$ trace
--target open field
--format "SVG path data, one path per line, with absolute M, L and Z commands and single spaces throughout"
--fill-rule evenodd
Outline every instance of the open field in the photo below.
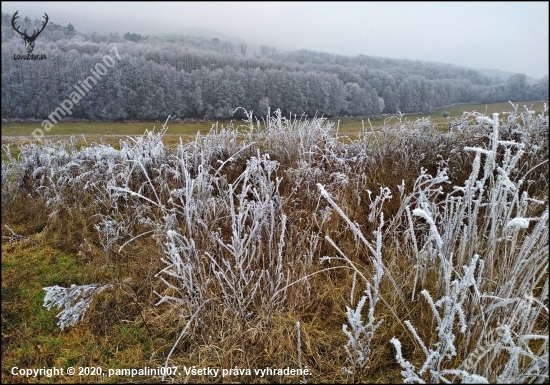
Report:
M 480 383 L 547 383 L 549 378 L 548 347 L 549 272 L 548 223 L 548 115 L 520 111 L 499 120 L 457 118 L 462 129 L 448 133 L 427 120 L 380 128 L 375 137 L 357 132 L 347 141 L 339 140 L 332 123 L 322 119 L 296 121 L 275 115 L 261 131 L 249 136 L 233 126 L 169 147 L 161 133 L 118 139 L 117 147 L 61 136 L 40 146 L 2 147 L 2 383 L 379 383 Z M 25 376 L 13 369 L 93 368 L 95 374 Z M 133 375 L 116 369 L 164 368 L 177 370 Z M 190 369 L 212 369 L 206 373 Z
M 110 123 L 97 122 L 93 123 L 77 122 L 65 122 L 61 121 L 48 132 L 44 132 L 46 136 L 81 135 L 85 135 L 87 139 L 105 141 L 112 144 L 117 143 L 121 137 L 129 135 L 140 135 L 147 129 L 161 129 L 163 122 L 144 122 Z M 443 110 L 448 112 L 451 119 L 459 117 L 465 112 L 475 111 L 489 115 L 495 112 L 510 112 L 514 109 L 510 103 L 497 103 L 488 105 L 466 104 L 459 104 L 437 109 L 430 114 L 412 114 L 403 116 L 402 121 L 414 121 L 420 118 L 430 117 L 431 121 L 442 129 L 446 128 L 447 120 L 442 116 Z M 185 140 L 192 140 L 197 133 L 206 134 L 217 122 L 198 122 L 194 123 L 170 122 L 168 131 L 165 137 L 170 143 L 178 143 L 181 136 Z M 34 130 L 40 127 L 40 122 L 25 122 L 21 123 L 2 123 L 1 132 L 3 136 L 31 136 Z M 363 123 L 366 130 L 370 130 L 368 120 L 363 122 L 359 119 L 349 118 L 351 119 L 330 119 L 330 121 L 339 122 L 339 135 L 356 135 L 363 130 Z M 539 113 L 543 108 L 545 102 L 517 102 L 519 112 L 524 111 L 523 104 Z M 376 129 L 385 124 L 394 124 L 399 121 L 397 117 L 387 117 L 383 119 L 371 120 L 372 126 Z M 219 121 L 219 126 L 227 126 L 229 121 Z M 246 123 L 237 120 L 233 122 L 235 126 Z M 113 139 L 112 135 L 118 136 Z
M 147 129 L 151 130 L 156 128 L 156 130 L 160 129 L 164 122 L 141 122 L 119 123 L 112 123 L 96 122 L 92 123 L 78 122 L 60 122 L 49 131 L 44 134 L 48 136 L 53 135 L 84 135 L 97 137 L 107 135 L 127 136 L 128 135 L 141 135 Z M 189 136 L 193 136 L 198 132 L 205 133 L 209 131 L 214 123 L 210 122 L 185 123 L 179 122 L 170 122 L 170 134 L 174 135 Z M 36 128 L 40 128 L 40 122 L 25 122 L 21 123 L 2 123 L 2 136 L 30 136 Z
M 437 125 L 440 129 L 445 130 L 447 126 L 447 119 L 442 116 L 444 111 L 448 112 L 450 120 L 460 117 L 465 112 L 471 112 L 476 111 L 490 116 L 494 113 L 512 112 L 514 109 L 510 103 L 496 103 L 492 104 L 460 104 L 439 108 L 428 114 L 407 114 L 402 117 L 402 121 L 406 121 L 413 122 L 418 119 L 429 117 L 432 122 Z M 351 118 L 352 119 L 340 119 L 340 132 L 345 135 L 354 135 L 362 131 L 364 123 L 365 130 L 370 130 L 369 125 L 366 119 L 363 123 L 359 120 Z M 542 111 L 545 103 L 548 107 L 548 102 L 517 102 L 518 108 L 518 112 L 524 111 L 523 105 L 538 112 Z M 371 120 L 372 127 L 376 129 L 386 124 L 395 124 L 400 121 L 396 116 L 382 119 Z

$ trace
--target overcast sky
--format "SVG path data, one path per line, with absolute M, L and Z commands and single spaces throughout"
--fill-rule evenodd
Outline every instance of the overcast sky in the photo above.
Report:
M 133 32 L 142 34 L 189 33 L 189 28 L 198 28 L 219 32 L 221 40 L 231 36 L 253 44 L 264 44 L 286 49 L 304 49 L 355 56 L 359 54 L 391 58 L 432 61 L 478 68 L 484 68 L 523 73 L 537 79 L 549 74 L 549 2 L 419 2 L 415 3 L 377 2 L 235 2 L 231 3 L 201 2 L 164 3 L 158 2 L 61 3 L 57 2 L 2 2 L 2 13 L 13 14 L 17 9 L 22 17 L 41 18 L 46 11 L 51 22 L 63 25 L 73 24 L 77 30 L 85 32 Z

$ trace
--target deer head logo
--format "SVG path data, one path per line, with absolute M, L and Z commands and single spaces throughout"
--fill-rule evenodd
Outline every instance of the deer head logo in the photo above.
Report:
M 26 50 L 28 53 L 32 53 L 34 48 L 34 44 L 36 39 L 45 28 L 48 23 L 49 17 L 45 12 L 45 22 L 43 22 L 43 27 L 39 30 L 34 30 L 31 36 L 27 35 L 27 30 L 22 33 L 16 25 L 16 19 L 20 16 L 17 16 L 18 12 L 17 10 L 12 18 L 11 24 L 15 31 L 19 33 L 25 42 Z

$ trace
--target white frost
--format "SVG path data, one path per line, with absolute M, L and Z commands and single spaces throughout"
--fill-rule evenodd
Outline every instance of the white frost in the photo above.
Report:
M 530 219 L 528 218 L 516 217 L 508 222 L 506 226 L 507 227 L 524 228 L 528 228 Z

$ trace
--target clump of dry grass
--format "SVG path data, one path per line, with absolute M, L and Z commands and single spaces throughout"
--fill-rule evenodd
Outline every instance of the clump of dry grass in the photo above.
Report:
M 366 132 L 354 139 L 335 138 L 334 127 L 323 119 L 291 120 L 276 114 L 264 126 L 247 121 L 247 131 L 233 126 L 215 128 L 207 135 L 199 135 L 191 142 L 167 148 L 161 140 L 166 129 L 121 142 L 118 150 L 103 144 L 80 148 L 69 143 L 23 148 L 19 160 L 11 157 L 3 165 L 2 194 L 2 222 L 27 227 L 26 214 L 42 225 L 28 230 L 32 233 L 44 229 L 40 244 L 74 254 L 82 276 L 76 284 L 98 284 L 97 294 L 81 299 L 90 305 L 81 324 L 63 323 L 64 346 L 77 352 L 86 349 L 82 342 L 86 337 L 99 343 L 80 364 L 128 367 L 175 365 L 220 368 L 309 368 L 308 382 L 344 382 L 401 381 L 405 364 L 408 378 L 436 381 L 435 368 L 466 378 L 469 372 L 497 381 L 507 360 L 502 356 L 476 352 L 476 342 L 489 337 L 484 347 L 499 345 L 520 353 L 530 350 L 542 358 L 548 343 L 532 340 L 521 346 L 521 336 L 547 334 L 548 274 L 538 263 L 544 256 L 546 212 L 538 202 L 547 202 L 548 166 L 548 115 L 516 112 L 501 120 L 501 143 L 490 159 L 494 136 L 486 119 L 466 117 L 456 123 L 461 132 L 441 133 L 426 120 L 386 127 L 377 133 Z M 295 382 L 305 378 L 238 373 L 222 378 L 186 375 L 183 370 L 171 380 L 195 382 Z M 470 332 L 463 334 L 448 316 L 438 315 L 437 301 L 449 297 L 466 314 Z M 519 328 L 518 316 L 511 316 L 512 303 L 525 303 L 521 293 L 531 293 L 529 331 Z M 506 224 L 515 217 L 538 218 L 538 224 L 516 231 Z M 513 262 L 516 255 L 528 256 L 524 250 L 533 251 L 536 259 L 528 270 Z M 512 332 L 506 343 L 490 339 L 500 322 Z M 462 266 L 474 266 L 475 286 L 466 280 Z M 68 290 L 68 283 L 51 282 L 49 290 Z M 437 365 L 423 356 L 427 350 L 439 353 Z M 66 365 L 74 362 L 49 353 L 51 361 Z M 484 240 L 485 230 L 499 235 L 489 241 Z M 2 354 L 13 358 L 14 344 Z M 530 286 L 521 285 L 515 274 L 530 282 Z M 532 371 L 547 377 L 547 367 Z M 457 354 L 447 355 L 452 343 Z M 497 290 L 508 281 L 507 292 Z M 527 244 L 536 235 L 539 244 Z M 471 265 L 475 253 L 480 261 Z

